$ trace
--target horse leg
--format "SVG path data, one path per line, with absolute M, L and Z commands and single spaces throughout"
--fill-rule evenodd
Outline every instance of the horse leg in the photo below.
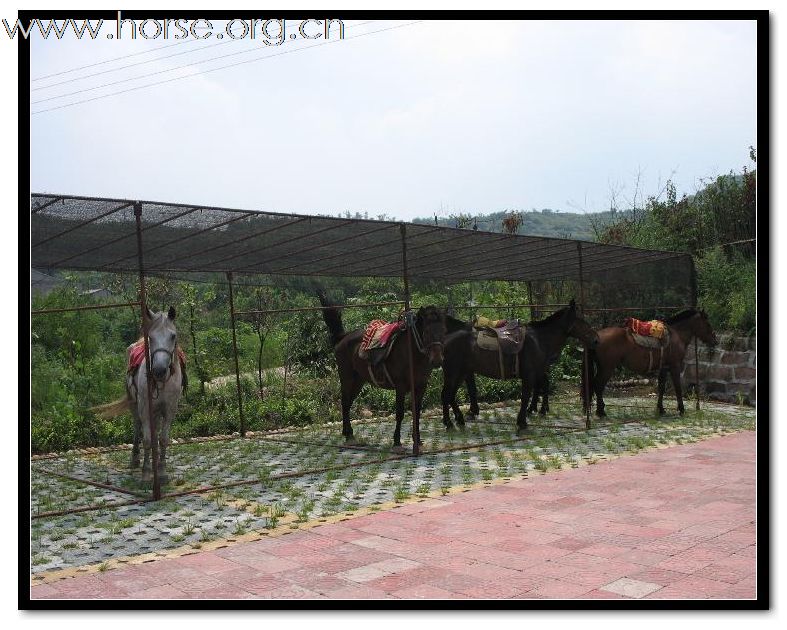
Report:
M 405 449 L 401 446 L 401 427 L 404 415 L 405 394 L 404 390 L 396 389 L 396 396 L 395 410 L 396 418 L 396 424 L 393 439 L 393 446 L 392 451 L 398 453 L 403 453 Z
M 542 393 L 542 403 L 541 408 L 539 414 L 544 417 L 549 411 L 549 379 L 548 375 L 545 375 L 543 380 Z
M 144 420 L 141 422 L 144 459 L 142 469 L 142 480 L 148 482 L 152 480 L 151 451 L 152 438 L 150 430 L 150 423 Z
M 542 389 L 542 385 L 540 382 L 533 390 L 532 398 L 529 405 L 528 413 L 534 413 L 538 411 L 538 407 L 539 395 Z
M 455 378 L 449 378 L 444 372 L 444 383 L 441 392 L 441 397 L 443 417 L 442 416 L 443 423 L 447 431 L 452 431 L 454 427 L 449 414 L 449 408 L 453 408 L 455 404 L 455 397 L 456 391 Z
M 603 398 L 603 393 L 606 385 L 612 374 L 612 370 L 599 368 L 598 372 L 592 382 L 592 386 L 597 400 L 597 410 L 596 412 L 599 417 L 606 417 L 605 408 L 605 404 Z
M 527 431 L 528 426 L 527 423 L 527 407 L 531 394 L 531 388 L 530 383 L 531 379 L 526 377 L 521 379 L 521 397 L 520 410 L 517 419 L 517 434 L 521 434 Z
M 343 426 L 342 433 L 346 442 L 354 441 L 353 435 L 353 431 L 350 420 L 350 409 L 355 399 L 358 395 L 363 385 L 362 380 L 354 374 L 353 379 L 349 381 L 346 386 L 342 381 L 342 420 Z
M 160 481 L 163 485 L 168 482 L 169 478 L 166 472 L 166 455 L 168 446 L 170 442 L 170 429 L 174 414 L 168 410 L 162 417 L 159 440 L 159 464 L 158 468 Z
M 662 416 L 666 413 L 665 409 L 663 405 L 663 398 L 665 391 L 666 382 L 667 374 L 667 370 L 668 369 L 664 368 L 659 371 L 658 378 L 658 391 L 657 410 L 659 415 Z
M 141 422 L 136 402 L 134 402 L 131 407 L 131 411 L 133 420 L 133 442 L 130 463 L 130 468 L 135 469 L 140 467 L 140 445 L 142 437 Z
M 680 415 L 684 415 L 685 409 L 683 399 L 682 387 L 680 379 L 680 369 L 679 364 L 673 364 L 670 369 L 670 373 L 678 404 L 678 411 Z
M 475 418 L 479 417 L 480 411 L 478 404 L 478 399 L 477 388 L 474 376 L 474 373 L 471 372 L 465 379 L 470 405 L 469 414 Z

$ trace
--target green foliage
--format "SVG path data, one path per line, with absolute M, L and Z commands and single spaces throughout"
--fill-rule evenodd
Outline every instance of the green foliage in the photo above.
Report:
M 756 278 L 754 258 L 756 247 L 752 241 L 756 236 L 756 170 L 743 169 L 741 174 L 728 173 L 708 183 L 695 195 L 678 198 L 674 183 L 667 182 L 664 198 L 649 197 L 644 207 L 623 214 L 620 219 L 604 227 L 599 238 L 602 242 L 633 245 L 638 247 L 688 252 L 694 255 L 698 278 L 699 306 L 707 310 L 712 324 L 717 330 L 730 330 L 748 332 L 755 326 L 756 312 Z M 757 161 L 753 149 L 750 158 Z

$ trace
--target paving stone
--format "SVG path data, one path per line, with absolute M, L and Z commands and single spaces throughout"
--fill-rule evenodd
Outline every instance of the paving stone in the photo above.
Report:
M 621 578 L 604 586 L 599 590 L 613 592 L 631 598 L 640 599 L 662 588 L 660 584 L 650 582 L 646 582 L 629 578 Z

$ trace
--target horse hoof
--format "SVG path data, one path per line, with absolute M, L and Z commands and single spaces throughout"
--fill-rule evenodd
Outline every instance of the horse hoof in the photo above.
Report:
M 477 420 L 479 415 L 470 413 L 466 416 L 465 421 L 467 421 L 472 422 Z M 462 425 L 465 423 L 461 423 Z
M 403 454 L 407 452 L 407 449 L 401 445 L 394 445 L 391 450 L 392 453 L 397 454 Z
M 131 469 L 138 469 L 140 466 L 140 460 L 136 460 L 132 459 L 130 462 L 129 467 Z
M 454 425 L 450 423 L 444 423 L 445 428 L 448 433 L 452 433 L 456 430 Z
M 530 434 L 529 427 L 525 426 L 526 427 L 517 427 L 517 431 L 516 433 L 518 437 L 521 437 L 526 436 Z
M 685 414 L 685 409 L 679 409 L 678 412 L 679 410 L 679 415 L 682 416 Z
M 658 415 L 661 416 L 665 416 L 666 414 L 666 410 L 662 408 L 663 409 L 658 409 Z
M 540 417 L 541 416 L 544 417 L 547 415 L 548 411 L 549 410 L 543 409 L 539 412 Z

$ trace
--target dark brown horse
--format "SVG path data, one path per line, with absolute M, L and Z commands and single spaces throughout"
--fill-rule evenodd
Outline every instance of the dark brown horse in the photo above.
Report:
M 383 361 L 384 369 L 380 372 L 370 371 L 369 360 L 360 357 L 358 351 L 364 333 L 363 329 L 348 332 L 344 330 L 339 309 L 329 302 L 322 292 L 318 291 L 321 304 L 328 307 L 322 310 L 334 350 L 340 379 L 343 428 L 342 432 L 347 442 L 354 443 L 352 426 L 350 420 L 350 408 L 365 383 L 396 391 L 396 426 L 393 438 L 394 452 L 404 452 L 401 442 L 401 427 L 404 415 L 405 394 L 411 391 L 410 364 L 407 334 L 402 332 L 392 341 L 390 351 Z M 413 352 L 414 397 L 416 414 L 420 414 L 423 398 L 431 371 L 440 366 L 443 360 L 443 344 L 446 333 L 445 313 L 433 305 L 418 309 L 411 328 Z
M 616 369 L 621 365 L 636 373 L 645 374 L 654 371 L 658 372 L 658 399 L 657 408 L 660 415 L 664 414 L 663 398 L 668 372 L 671 377 L 678 403 L 678 410 L 681 415 L 685 412 L 680 377 L 686 351 L 695 336 L 707 344 L 715 345 L 717 340 L 704 311 L 691 308 L 683 311 L 670 318 L 663 320 L 669 332 L 669 343 L 663 350 L 646 348 L 637 344 L 628 329 L 624 327 L 608 327 L 598 331 L 600 342 L 590 354 L 591 405 L 593 393 L 597 399 L 597 415 L 601 417 L 605 416 L 605 404 L 603 398 L 604 388 Z M 585 406 L 585 387 L 583 382 L 582 390 L 583 402 Z
M 453 339 L 454 331 L 463 331 L 463 336 L 446 344 L 443 363 L 444 383 L 442 392 L 443 422 L 449 431 L 454 428 L 449 416 L 449 407 L 453 410 L 455 423 L 460 428 L 464 426 L 464 418 L 456 400 L 456 393 L 461 382 L 466 382 L 470 404 L 470 413 L 474 416 L 478 415 L 477 391 L 474 378 L 475 373 L 498 380 L 517 378 L 521 380 L 521 405 L 517 420 L 518 432 L 527 430 L 527 413 L 532 391 L 543 386 L 547 368 L 557 360 L 569 334 L 592 346 L 599 342 L 596 333 L 585 321 L 578 317 L 575 303 L 573 299 L 568 306 L 559 310 L 543 320 L 531 322 L 526 325 L 524 343 L 517 360 L 516 355 L 504 357 L 504 374 L 501 375 L 501 358 L 497 352 L 479 348 L 470 324 L 453 318 L 447 318 L 448 329 Z

